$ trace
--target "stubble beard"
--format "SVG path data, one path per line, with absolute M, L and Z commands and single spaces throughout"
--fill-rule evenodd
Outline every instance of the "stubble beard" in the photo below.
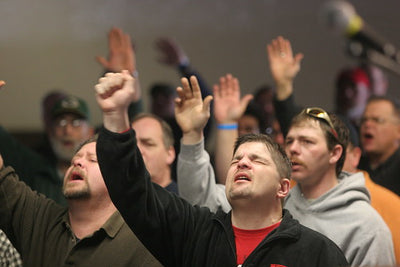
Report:
M 70 180 L 72 178 L 68 177 L 65 177 L 66 181 L 68 181 L 63 184 L 63 195 L 64 195 L 66 199 L 80 199 L 89 198 L 91 194 L 90 188 L 87 180 L 85 176 L 80 176 L 84 179 L 78 182 L 74 182 Z M 72 170 L 69 175 L 70 177 L 72 172 Z
M 231 188 L 229 191 L 229 198 L 232 200 L 244 199 L 248 199 L 250 196 L 250 189 L 247 185 L 245 188 L 239 188 L 241 189 L 235 188 Z
M 66 199 L 84 199 L 89 198 L 90 194 L 90 190 L 86 182 L 84 186 L 78 189 L 73 188 L 69 188 L 67 184 L 66 187 L 64 184 L 63 188 L 63 193 Z

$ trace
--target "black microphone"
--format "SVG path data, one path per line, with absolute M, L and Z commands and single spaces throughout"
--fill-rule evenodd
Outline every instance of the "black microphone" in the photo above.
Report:
M 336 1 L 330 1 L 326 2 L 322 9 L 322 19 L 324 19 L 330 29 L 345 35 L 351 41 L 358 42 L 366 49 L 373 49 L 391 58 L 400 63 L 400 52 L 395 47 L 395 46 L 381 36 L 368 25 L 356 12 L 353 6 L 349 2 L 338 0 Z

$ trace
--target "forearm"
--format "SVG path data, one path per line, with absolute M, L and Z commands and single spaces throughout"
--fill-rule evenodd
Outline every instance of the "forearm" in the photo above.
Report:
M 215 156 L 215 165 L 218 183 L 225 185 L 226 176 L 232 159 L 233 153 L 233 147 L 236 140 L 238 136 L 238 129 L 217 129 L 216 135 Z
M 279 101 L 283 101 L 290 97 L 292 94 L 293 96 L 293 83 L 291 82 L 285 82 L 277 83 L 276 81 L 276 99 Z
M 122 111 L 111 111 L 113 112 L 103 113 L 103 122 L 104 128 L 105 128 L 109 131 L 115 133 L 120 133 L 125 131 L 128 129 L 130 129 L 130 125 L 129 121 L 128 112 Z
M 178 180 L 178 184 L 180 195 L 190 203 L 193 205 L 205 206 L 214 212 L 221 208 L 226 212 L 231 209 L 225 195 L 224 186 L 216 184 L 214 172 L 208 153 L 204 149 L 204 139 L 200 142 L 192 145 L 185 145 L 181 142 L 181 148 L 178 160 L 177 172 Z
M 153 186 L 136 143 L 135 134 L 133 130 L 120 134 L 110 132 L 103 128 L 99 134 L 99 138 L 97 142 L 97 155 L 101 171 L 110 195 L 113 202 L 125 220 L 128 225 L 135 233 L 145 246 L 166 266 L 172 266 L 176 265 L 182 257 L 181 252 L 183 250 L 186 233 L 181 229 L 189 230 L 189 227 L 185 227 L 187 218 L 183 214 L 188 215 L 193 207 L 156 185 Z M 183 234 L 178 236 L 179 232 Z

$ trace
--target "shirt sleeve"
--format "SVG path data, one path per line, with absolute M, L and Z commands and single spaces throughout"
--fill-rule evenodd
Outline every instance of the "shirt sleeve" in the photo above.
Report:
M 181 143 L 180 153 L 178 157 L 177 174 L 178 184 L 180 195 L 190 203 L 193 205 L 207 206 L 211 211 L 215 212 L 221 207 L 225 212 L 229 212 L 231 208 L 225 194 L 225 186 L 221 184 L 217 184 L 213 167 L 210 162 L 210 158 L 204 147 L 204 138 L 200 143 L 193 145 L 185 145 Z
M 142 242 L 157 259 L 165 266 L 184 266 L 185 257 L 190 257 L 187 252 L 189 247 L 191 248 L 202 231 L 196 231 L 200 225 L 205 228 L 211 224 L 212 213 L 207 209 L 194 207 L 174 194 L 169 192 L 155 184 L 151 183 L 150 176 L 146 169 L 141 155 L 136 143 L 135 132 L 131 130 L 125 133 L 113 133 L 102 127 L 100 131 L 96 147 L 100 169 L 112 200 L 128 225 Z

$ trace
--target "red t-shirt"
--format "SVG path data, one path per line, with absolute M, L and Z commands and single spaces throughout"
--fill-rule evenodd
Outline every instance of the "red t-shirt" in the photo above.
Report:
M 269 233 L 280 225 L 280 222 L 272 225 L 265 228 L 253 230 L 247 230 L 238 228 L 232 225 L 234 233 L 236 246 L 237 262 L 238 265 L 242 264 L 245 260 L 258 245 Z

